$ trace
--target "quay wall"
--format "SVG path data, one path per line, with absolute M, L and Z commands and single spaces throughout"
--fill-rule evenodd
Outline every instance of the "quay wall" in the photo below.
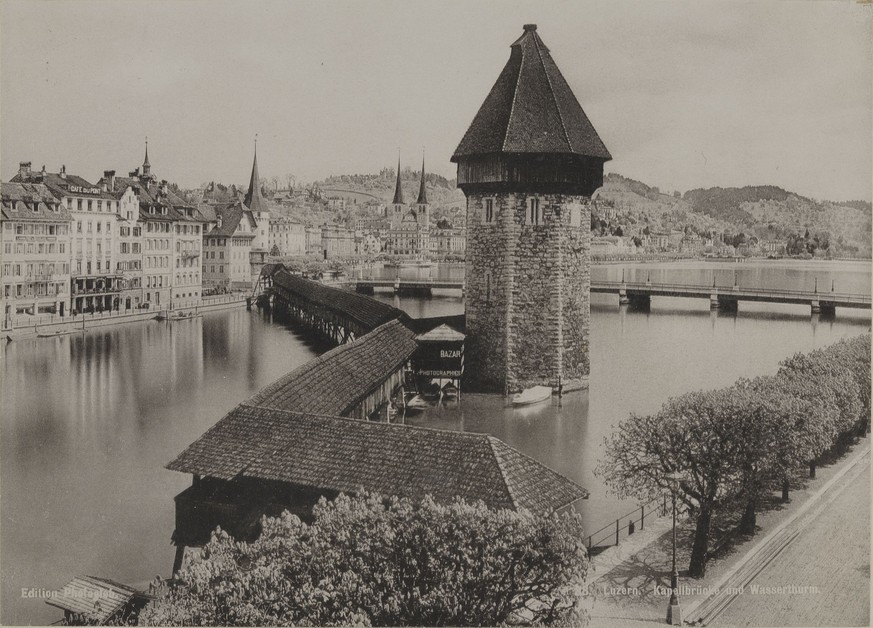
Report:
M 74 317 L 40 316 L 34 317 L 32 321 L 23 321 L 19 318 L 12 330 L 4 330 L 1 337 L 16 339 L 61 335 L 80 332 L 92 329 L 153 320 L 160 315 L 166 316 L 172 313 L 194 314 L 238 308 L 247 304 L 246 295 L 230 295 L 216 299 L 210 299 L 180 307 L 133 312 L 78 315 Z

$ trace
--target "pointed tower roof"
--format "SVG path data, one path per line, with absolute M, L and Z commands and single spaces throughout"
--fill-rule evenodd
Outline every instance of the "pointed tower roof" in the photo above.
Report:
M 420 188 L 417 203 L 420 204 L 427 204 L 426 187 L 424 155 L 422 161 L 422 168 L 421 175 Z
M 150 174 L 150 164 L 148 154 L 148 141 L 146 136 L 145 145 L 145 156 L 144 161 L 142 167 L 144 176 Z
M 267 211 L 267 205 L 265 200 L 262 196 L 258 170 L 257 157 L 257 142 L 256 140 L 253 164 L 249 186 L 243 202 L 250 211 Z
M 512 44 L 510 58 L 479 110 L 451 159 L 456 163 L 460 157 L 493 153 L 555 153 L 574 154 L 608 160 L 611 156 L 537 33 L 535 24 L 527 24 L 521 37 Z
M 400 165 L 400 159 L 398 156 L 398 162 L 396 182 L 395 191 L 393 200 L 393 204 L 405 204 L 403 197 L 401 182 Z

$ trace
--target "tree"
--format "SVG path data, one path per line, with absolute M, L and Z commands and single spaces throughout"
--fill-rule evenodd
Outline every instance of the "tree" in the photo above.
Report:
M 605 454 L 596 471 L 618 496 L 646 499 L 669 489 L 668 474 L 677 470 L 685 476 L 677 496 L 695 511 L 695 531 L 689 567 L 689 576 L 704 577 L 712 516 L 724 503 L 732 498 L 741 482 L 740 467 L 746 446 L 744 434 L 735 417 L 743 412 L 747 400 L 737 399 L 732 389 L 688 393 L 668 400 L 657 414 L 648 416 L 632 415 L 620 424 L 605 441 Z
M 419 502 L 365 494 L 354 498 L 341 495 L 331 503 L 323 500 L 315 507 L 313 523 L 308 525 L 287 512 L 278 518 L 264 518 L 262 535 L 252 543 L 237 543 L 219 529 L 199 557 L 178 572 L 178 586 L 165 588 L 160 597 L 141 612 L 140 622 L 151 625 L 500 625 L 513 621 L 546 625 L 562 622 L 578 622 L 585 615 L 580 609 L 587 563 L 580 520 L 576 515 L 537 516 L 525 511 L 491 511 L 480 502 L 473 505 L 459 500 L 449 505 L 438 505 L 429 497 Z

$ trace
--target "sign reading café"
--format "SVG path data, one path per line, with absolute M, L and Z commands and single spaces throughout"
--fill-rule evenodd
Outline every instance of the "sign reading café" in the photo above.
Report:
M 96 187 L 88 187 L 72 185 L 68 187 L 69 194 L 97 195 L 101 192 L 100 188 Z

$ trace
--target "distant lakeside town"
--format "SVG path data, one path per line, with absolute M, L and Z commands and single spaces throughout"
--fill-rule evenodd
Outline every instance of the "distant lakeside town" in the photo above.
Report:
M 194 306 L 209 297 L 252 290 L 266 263 L 281 262 L 290 270 L 318 278 L 365 263 L 463 262 L 466 248 L 465 201 L 454 181 L 426 172 L 424 159 L 420 170 L 386 168 L 374 175 L 341 175 L 308 185 L 297 185 L 293 177 L 260 179 L 256 151 L 248 187 L 211 182 L 193 190 L 184 190 L 152 173 L 146 142 L 144 162 L 124 177 L 108 169 L 95 184 L 61 166 L 58 172 L 33 169 L 31 162 L 20 162 L 18 174 L 2 185 L 2 270 L 3 330 L 10 330 L 40 315 L 63 318 L 84 314 L 155 311 Z M 669 193 L 612 173 L 594 198 L 591 220 L 591 255 L 595 262 L 736 258 L 870 259 L 870 204 L 862 201 L 835 203 L 814 201 L 774 187 L 718 188 Z

